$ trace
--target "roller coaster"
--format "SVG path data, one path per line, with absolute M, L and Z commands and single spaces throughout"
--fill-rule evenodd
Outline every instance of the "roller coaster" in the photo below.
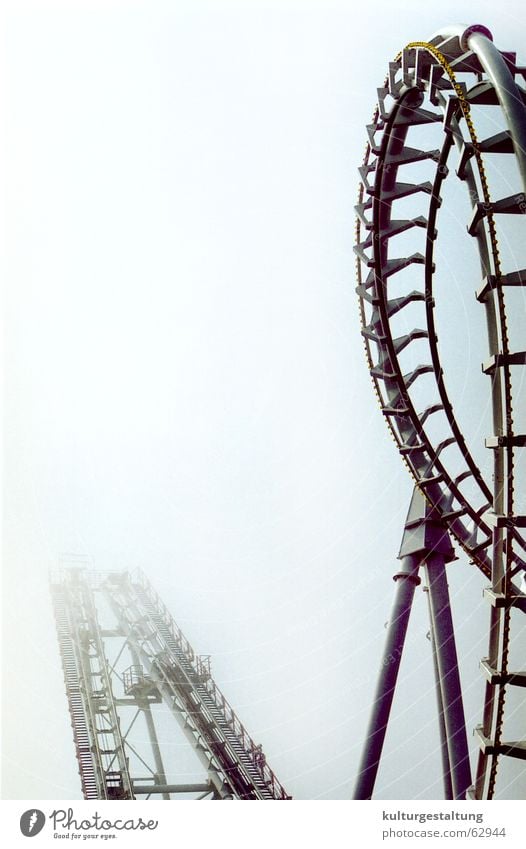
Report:
M 526 184 L 526 69 L 517 64 L 516 53 L 498 50 L 487 27 L 478 25 L 447 27 L 426 41 L 411 41 L 390 63 L 377 100 L 360 174 L 356 224 L 357 290 L 366 360 L 381 411 L 415 487 L 405 527 L 396 579 L 395 599 L 354 798 L 369 799 L 374 793 L 415 591 L 424 573 L 429 604 L 445 799 L 491 799 L 499 795 L 498 768 L 503 759 L 522 762 L 526 759 L 524 692 L 526 668 L 515 668 L 510 657 L 511 636 L 523 629 L 526 606 L 526 516 L 521 510 L 520 451 L 526 447 L 526 432 L 515 424 L 526 363 L 526 351 L 513 345 L 509 327 L 521 322 L 511 298 L 526 286 L 526 268 L 516 261 L 525 240 Z M 214 681 L 208 659 L 198 656 L 142 573 L 93 573 L 75 566 L 52 577 L 52 593 L 69 708 L 83 794 L 86 799 L 180 798 L 219 799 L 291 799 Z M 471 450 L 447 388 L 438 337 L 436 299 L 453 303 L 452 281 L 437 271 L 441 209 L 452 182 L 464 189 L 470 210 L 464 239 L 475 246 L 480 268 L 476 300 L 484 310 L 488 342 L 482 370 L 487 377 L 492 424 L 484 444 L 491 462 L 480 464 L 476 450 Z M 480 723 L 475 730 L 478 747 L 476 771 L 472 777 L 446 565 L 455 558 L 452 540 L 463 550 L 471 565 L 490 583 L 483 592 L 489 604 L 488 650 L 480 665 L 485 681 Z M 190 783 L 169 776 L 154 719 L 172 729 L 174 720 L 200 762 L 204 780 Z M 489 173 L 495 162 L 511 164 L 515 184 L 501 196 L 491 196 Z M 520 702 L 521 739 L 508 737 L 509 693 Z M 498 244 L 504 233 L 508 247 L 506 260 Z M 143 728 L 135 739 L 131 734 L 139 716 Z M 480 126 L 498 129 L 480 137 Z
M 481 25 L 445 27 L 428 40 L 411 42 L 390 62 L 367 133 L 368 137 L 361 173 L 356 223 L 357 289 L 366 359 L 379 406 L 416 488 L 404 534 L 401 569 L 397 576 L 395 608 L 387 636 L 386 657 L 398 659 L 382 668 L 355 793 L 357 800 L 373 795 L 413 595 L 421 566 L 426 567 L 437 683 L 446 798 L 492 799 L 496 793 L 498 765 L 502 758 L 526 759 L 524 698 L 522 706 L 522 740 L 506 740 L 506 696 L 513 689 L 518 696 L 526 685 L 526 671 L 509 668 L 511 630 L 523 627 L 526 602 L 524 587 L 526 515 L 517 510 L 519 453 L 526 445 L 526 435 L 514 421 L 526 361 L 526 350 L 517 350 L 510 340 L 510 323 L 520 320 L 510 305 L 511 294 L 526 285 L 526 269 L 514 262 L 525 239 L 526 183 L 526 69 L 517 64 L 516 53 L 498 50 L 488 29 Z M 465 187 L 471 210 L 456 251 L 462 252 L 462 238 L 475 243 L 481 270 L 476 298 L 485 312 L 489 348 L 481 370 L 487 375 L 493 427 L 484 442 L 491 454 L 492 480 L 484 475 L 468 445 L 446 385 L 437 332 L 436 300 L 449 298 L 450 310 L 455 308 L 452 282 L 436 272 L 441 203 L 451 180 Z M 444 564 L 453 558 L 450 535 L 489 582 L 484 594 L 489 604 L 489 646 L 481 667 L 486 680 L 481 724 L 475 729 L 479 750 L 475 777 L 471 778 L 454 635 Z M 504 161 L 512 166 L 514 185 L 497 198 L 490 195 L 489 169 Z M 517 240 L 509 262 L 502 261 L 499 240 L 505 232 L 507 244 Z M 479 116 L 482 126 L 499 130 L 480 138 L 476 126 Z
M 212 677 L 209 656 L 198 656 L 143 572 L 96 572 L 77 562 L 68 564 L 51 576 L 51 591 L 81 788 L 84 799 L 286 800 L 290 798 L 265 759 L 261 744 L 256 744 Z M 197 770 L 199 780 L 187 780 Z

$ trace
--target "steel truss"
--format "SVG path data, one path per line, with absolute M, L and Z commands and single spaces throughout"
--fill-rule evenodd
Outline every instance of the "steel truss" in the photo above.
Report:
M 362 329 L 368 365 L 381 409 L 404 461 L 435 517 L 456 540 L 474 565 L 492 582 L 484 594 L 491 605 L 488 655 L 481 664 L 486 680 L 482 723 L 476 730 L 480 751 L 474 784 L 466 790 L 464 778 L 456 786 L 447 764 L 444 769 L 446 797 L 493 798 L 499 757 L 526 759 L 526 742 L 504 739 L 505 690 L 526 687 L 526 672 L 508 669 L 511 627 L 526 611 L 526 596 L 516 584 L 525 567 L 526 545 L 521 529 L 526 527 L 526 516 L 517 513 L 514 497 L 516 453 L 526 446 L 526 436 L 514 427 L 512 372 L 526 365 L 526 352 L 510 349 L 506 300 L 509 289 L 526 285 L 526 269 L 502 268 L 497 239 L 506 215 L 521 215 L 526 208 L 526 69 L 518 66 L 515 53 L 498 51 L 484 26 L 446 28 L 427 41 L 411 42 L 390 65 L 372 122 L 367 128 L 368 142 L 362 167 L 356 230 L 357 273 Z M 467 229 L 478 248 L 481 276 L 477 299 L 485 309 L 490 354 L 482 369 L 489 377 L 494 430 L 484 442 L 493 455 L 493 485 L 487 483 L 468 448 L 445 387 L 435 324 L 434 255 L 442 190 L 454 160 L 456 177 L 466 185 L 473 210 Z M 485 161 L 499 156 L 515 157 L 520 184 L 508 197 L 490 198 Z M 472 115 L 474 106 L 498 111 L 507 129 L 479 140 Z M 358 798 L 370 797 L 375 782 L 364 783 L 364 771 L 375 762 L 370 735 L 356 792 Z M 434 131 L 435 143 L 422 149 L 411 141 L 415 127 Z M 401 256 L 398 246 L 402 233 L 420 243 L 423 249 Z M 400 202 L 411 195 L 417 214 L 398 218 Z M 413 329 L 401 333 L 395 328 L 403 314 Z M 415 266 L 422 266 L 420 289 L 406 281 L 414 279 Z M 417 366 L 412 361 L 412 351 L 427 352 Z M 416 167 L 430 179 L 410 179 Z M 446 745 L 455 729 L 445 727 Z M 462 700 L 459 683 L 456 701 Z M 438 688 L 443 671 L 438 669 Z
M 52 576 L 51 585 L 56 623 L 83 797 L 89 799 L 177 798 L 286 800 L 290 798 L 266 761 L 261 746 L 255 744 L 211 676 L 209 658 L 197 655 L 142 572 L 95 573 L 72 567 Z M 171 731 L 175 720 L 201 763 L 205 779 L 201 782 L 184 783 L 168 781 L 164 755 L 170 751 L 170 741 L 160 737 L 155 706 L 160 705 L 169 716 Z M 108 659 L 113 651 L 115 660 Z

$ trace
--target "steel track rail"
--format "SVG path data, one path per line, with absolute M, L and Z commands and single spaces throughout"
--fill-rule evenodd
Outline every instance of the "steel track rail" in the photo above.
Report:
M 398 448 L 414 480 L 476 567 L 492 580 L 492 591 L 502 602 L 491 607 L 489 665 L 500 672 L 486 686 L 483 724 L 479 732 L 482 742 L 474 794 L 478 798 L 494 796 L 498 756 L 503 753 L 522 758 L 521 749 L 502 744 L 512 605 L 526 612 L 526 598 L 520 596 L 511 578 L 526 565 L 515 546 L 524 551 L 526 544 L 516 525 L 523 525 L 514 514 L 514 449 L 525 440 L 514 435 L 511 374 L 513 355 L 509 348 L 504 288 L 507 280 L 501 269 L 495 217 L 500 212 L 518 212 L 506 200 L 492 204 L 482 152 L 516 152 L 520 133 L 515 125 L 509 131 L 511 142 L 506 138 L 478 140 L 470 111 L 470 100 L 498 106 L 509 97 L 502 85 L 514 86 L 514 100 L 506 113 L 524 113 L 524 92 L 512 82 L 517 70 L 513 54 L 498 54 L 493 73 L 493 54 L 486 44 L 490 34 L 480 26 L 437 34 L 430 42 L 411 42 L 391 64 L 369 130 L 369 140 L 363 161 L 357 211 L 356 236 L 358 291 L 366 357 L 377 397 Z M 456 144 L 460 154 L 459 176 L 467 183 L 475 215 L 469 232 L 477 239 L 483 278 L 487 281 L 485 296 L 478 298 L 485 304 L 490 356 L 494 358 L 491 373 L 494 438 L 494 487 L 492 492 L 468 449 L 445 386 L 434 319 L 433 260 L 441 188 L 448 174 L 448 159 Z M 393 259 L 389 255 L 390 239 L 416 227 L 426 229 L 426 253 Z M 442 147 L 437 151 L 416 150 L 405 145 L 411 125 L 443 123 Z M 425 291 L 412 291 L 392 299 L 388 280 L 413 264 L 424 264 Z M 416 328 L 399 338 L 392 329 L 392 317 L 412 303 L 424 302 L 426 330 Z M 430 195 L 426 215 L 406 220 L 392 219 L 393 202 L 410 195 Z M 398 173 L 405 165 L 421 161 L 436 163 L 433 182 L 411 184 L 398 182 Z M 437 401 L 419 413 L 410 389 L 424 374 L 433 374 Z M 400 354 L 420 339 L 427 339 L 430 361 L 404 375 Z M 425 422 L 439 414 L 446 437 L 437 443 L 431 437 Z M 465 467 L 455 474 L 441 456 L 454 445 Z M 461 485 L 468 478 L 475 483 L 479 493 L 475 505 Z M 458 82 L 456 72 L 469 76 L 473 86 Z M 475 38 L 475 51 L 469 47 L 469 37 Z M 426 97 L 432 109 L 421 108 Z M 467 127 L 468 137 L 462 135 L 462 123 Z M 369 270 L 364 280 L 362 266 Z

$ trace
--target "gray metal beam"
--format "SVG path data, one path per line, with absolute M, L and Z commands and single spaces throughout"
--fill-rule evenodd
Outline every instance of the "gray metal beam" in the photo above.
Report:
M 447 579 L 443 553 L 432 552 L 426 559 L 425 568 L 427 575 L 430 614 L 435 643 L 439 682 L 445 727 L 453 798 L 459 800 L 465 799 L 467 790 L 471 784 L 471 774 L 461 686 Z
M 428 600 L 428 604 L 430 620 L 430 636 L 433 658 L 433 665 L 435 677 L 435 684 L 439 722 L 439 728 L 444 791 L 444 798 L 447 800 L 453 800 L 453 790 L 451 778 L 451 770 L 449 758 L 446 725 L 444 715 L 444 705 L 442 695 L 442 690 L 440 684 L 440 675 L 437 654 L 437 646 L 436 637 L 433 626 L 429 596 L 429 587 L 424 587 Z
M 402 562 L 402 569 L 395 576 L 397 587 L 372 711 L 353 799 L 370 799 L 373 793 L 391 710 L 415 588 L 420 582 L 418 575 L 420 565 L 425 564 L 428 581 L 428 590 L 442 750 L 444 781 L 447 797 L 463 799 L 471 782 L 471 778 L 461 690 L 445 567 L 446 562 L 453 560 L 455 556 L 447 531 L 419 491 L 415 487 L 408 513 L 399 556 Z
M 486 34 L 479 31 L 473 31 L 468 34 L 465 40 L 468 46 L 477 56 L 488 77 L 494 85 L 498 98 L 508 125 L 523 186 L 523 190 L 526 191 L 526 118 L 523 98 L 511 72 L 501 53 Z
M 375 697 L 353 798 L 357 800 L 371 799 L 373 792 L 382 752 L 394 695 L 415 589 L 420 582 L 418 575 L 420 560 L 419 555 L 410 555 L 403 558 L 401 569 L 394 577 L 396 581 L 396 591 L 391 618 L 389 624 Z
M 149 785 L 141 785 L 133 784 L 133 790 L 135 795 L 140 795 L 161 794 L 165 797 L 169 798 L 169 794 L 173 794 L 182 793 L 186 794 L 191 793 L 210 793 L 214 792 L 214 788 L 207 784 L 202 783 L 184 784 L 165 784 L 156 783 Z

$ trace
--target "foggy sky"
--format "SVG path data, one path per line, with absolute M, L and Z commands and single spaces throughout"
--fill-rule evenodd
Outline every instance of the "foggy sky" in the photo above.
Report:
M 360 338 L 353 252 L 357 176 L 373 106 L 389 60 L 409 41 L 426 37 L 459 17 L 458 3 L 403 2 L 403 13 L 385 2 L 358 10 L 352 2 L 62 2 L 8 3 L 6 34 L 7 287 L 5 300 L 4 483 L 4 798 L 81 798 L 48 588 L 48 574 L 69 553 L 81 554 L 98 570 L 142 567 L 198 652 L 211 655 L 214 676 L 287 790 L 298 799 L 350 799 L 372 698 L 394 586 L 392 579 L 412 487 L 375 401 Z M 441 798 L 440 761 L 425 597 L 418 591 L 376 796 L 380 798 Z M 474 300 L 475 282 L 453 274 L 454 296 L 436 306 L 451 352 L 444 356 L 463 428 L 483 440 L 490 387 L 479 377 L 484 348 L 482 309 Z M 483 579 L 461 558 L 449 568 L 469 736 L 481 717 L 483 682 L 477 663 L 486 653 L 488 606 L 482 599 Z M 463 4 L 462 19 L 488 25 L 501 49 L 523 49 L 526 19 L 521 2 L 510 3 L 496 15 L 486 1 Z M 454 252 L 459 228 L 451 211 L 445 239 Z

